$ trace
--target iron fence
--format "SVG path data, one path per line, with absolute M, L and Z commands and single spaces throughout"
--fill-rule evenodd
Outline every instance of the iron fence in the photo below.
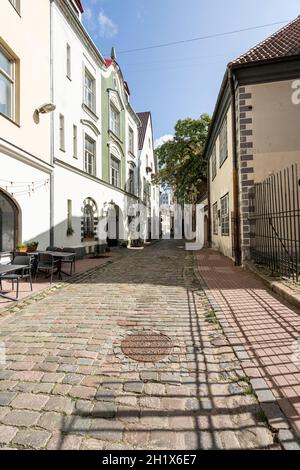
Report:
M 290 167 L 269 176 L 265 181 L 255 184 L 250 203 L 250 221 L 251 225 L 250 234 L 250 250 L 251 258 L 257 263 L 268 266 L 271 270 L 273 274 L 277 273 L 294 281 L 299 282 L 300 278 L 300 188 L 299 169 L 297 163 Z

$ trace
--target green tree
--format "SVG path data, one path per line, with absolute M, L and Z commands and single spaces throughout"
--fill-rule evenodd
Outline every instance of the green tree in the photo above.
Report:
M 197 203 L 200 195 L 206 190 L 207 178 L 207 163 L 203 156 L 203 151 L 209 127 L 211 120 L 209 114 L 203 114 L 196 120 L 189 118 L 176 122 L 174 139 L 166 142 L 156 149 L 156 153 L 159 163 L 159 171 L 154 178 L 156 183 L 172 187 L 174 194 L 180 202 L 193 203 Z

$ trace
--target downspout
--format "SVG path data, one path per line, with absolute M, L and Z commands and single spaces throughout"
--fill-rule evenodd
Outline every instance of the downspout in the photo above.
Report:
M 207 173 L 208 181 L 207 185 L 208 197 L 208 221 L 207 234 L 207 238 L 208 246 L 211 247 L 212 245 L 212 240 L 211 225 L 212 227 L 211 220 L 211 205 L 210 186 L 210 159 L 208 159 L 208 166 Z
M 53 104 L 54 100 L 54 91 L 53 68 L 53 4 L 54 0 L 50 0 L 50 99 Z M 50 176 L 50 245 L 54 247 L 54 167 Z M 51 113 L 50 122 L 50 162 L 53 168 L 54 166 L 54 115 L 55 114 Z
M 233 213 L 234 235 L 234 248 L 233 246 L 235 265 L 240 266 L 241 264 L 241 239 L 240 226 L 239 203 L 239 174 L 238 163 L 237 140 L 237 122 L 236 103 L 235 82 L 233 73 L 231 68 L 228 68 L 228 78 L 230 87 L 232 108 L 232 137 L 233 159 Z

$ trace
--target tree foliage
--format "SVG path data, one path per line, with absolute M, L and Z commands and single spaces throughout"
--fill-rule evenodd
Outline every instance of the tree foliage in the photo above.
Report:
M 179 201 L 190 203 L 196 203 L 199 197 L 205 191 L 207 174 L 207 163 L 203 156 L 203 151 L 211 119 L 208 114 L 203 114 L 196 120 L 189 118 L 176 122 L 174 139 L 166 142 L 156 149 L 156 153 L 159 163 L 159 171 L 155 178 L 156 183 L 171 187 Z

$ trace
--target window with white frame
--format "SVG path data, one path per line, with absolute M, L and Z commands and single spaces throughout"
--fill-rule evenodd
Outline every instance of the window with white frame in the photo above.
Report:
M 116 187 L 120 187 L 120 161 L 116 158 L 112 156 L 111 155 L 110 162 L 110 176 L 111 184 Z
M 89 69 L 85 68 L 84 89 L 84 103 L 88 108 L 94 112 L 95 112 L 96 106 L 96 80 L 88 70 Z
M 85 139 L 84 160 L 84 168 L 85 172 L 93 176 L 95 176 L 96 172 L 96 143 L 91 137 L 86 134 L 85 135 Z
M 134 153 L 134 132 L 132 128 L 130 126 L 129 128 L 129 153 L 130 151 L 133 155 Z
M 221 199 L 221 232 L 222 236 L 228 236 L 229 234 L 229 195 L 228 193 L 222 198 Z
M 218 235 L 218 206 L 217 201 L 213 206 L 213 233 L 214 235 Z
M 0 112 L 9 118 L 13 120 L 15 117 L 15 62 L 9 54 L 0 46 Z
M 224 121 L 221 128 L 219 139 L 220 144 L 219 159 L 219 166 L 221 167 L 224 162 L 227 158 L 228 154 L 228 147 L 227 128 L 227 117 L 225 117 Z
M 71 48 L 69 44 L 67 42 L 66 49 L 66 75 L 71 81 Z
M 73 157 L 76 158 L 77 158 L 77 126 L 75 125 L 73 125 Z
M 59 134 L 60 150 L 65 151 L 65 120 L 64 115 L 60 114 L 59 117 Z
M 120 135 L 120 113 L 116 107 L 111 103 L 110 108 L 110 129 L 113 133 L 119 137 Z

